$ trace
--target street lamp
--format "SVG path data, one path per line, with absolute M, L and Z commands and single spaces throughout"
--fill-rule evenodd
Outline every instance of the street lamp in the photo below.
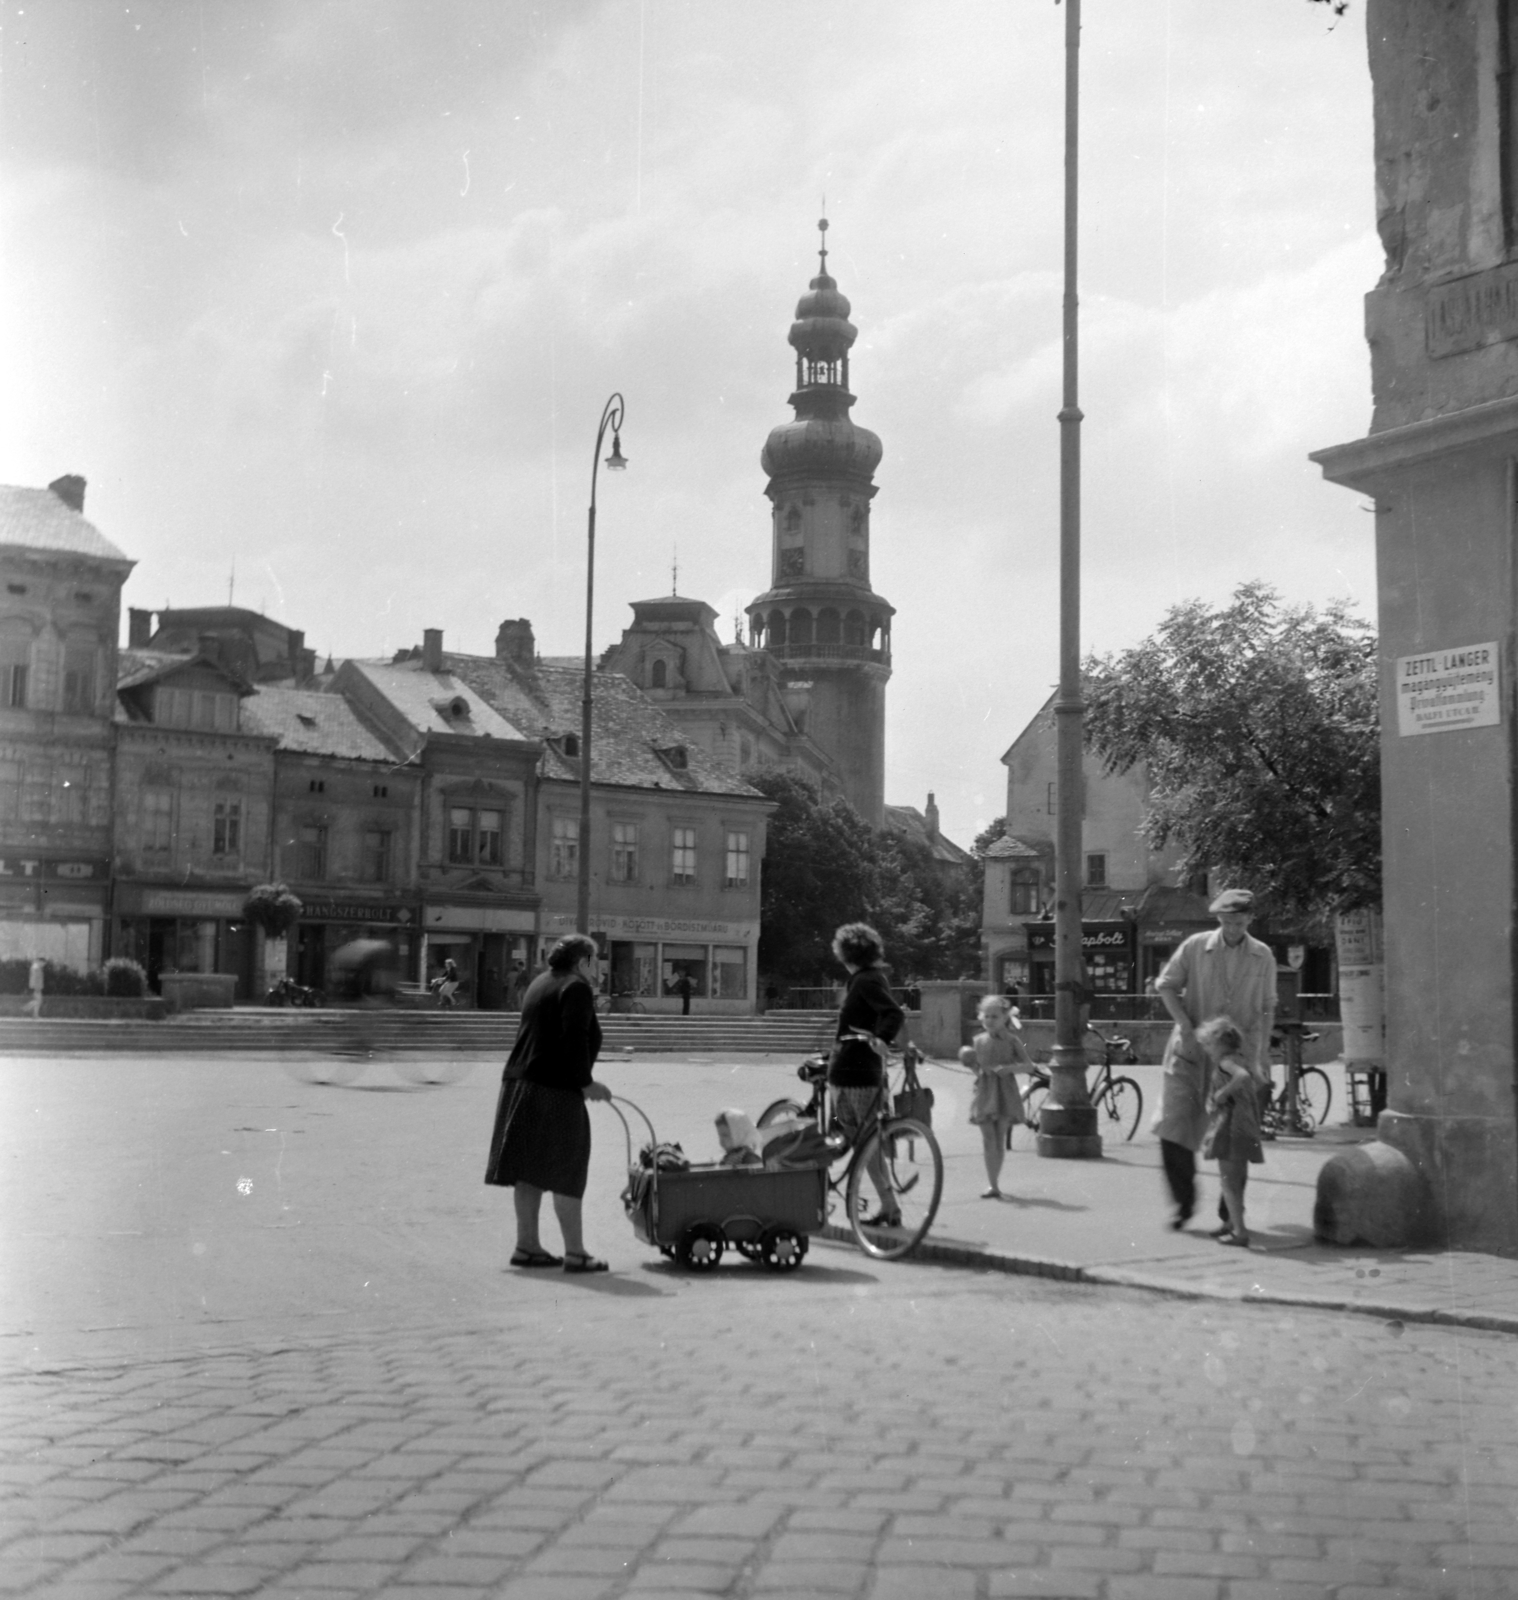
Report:
M 579 756 L 581 765 L 578 858 L 577 931 L 588 935 L 590 931 L 590 846 L 593 631 L 593 603 L 597 477 L 604 436 L 609 426 L 613 432 L 612 450 L 605 463 L 609 470 L 624 470 L 627 463 L 621 453 L 619 432 L 624 414 L 624 399 L 618 391 L 608 399 L 601 415 L 593 456 L 587 537 L 586 604 L 581 740 Z
M 1082 1008 L 1086 998 L 1082 954 L 1082 869 L 1083 749 L 1080 656 L 1080 427 L 1083 416 L 1078 404 L 1077 206 L 1078 194 L 1078 81 L 1080 0 L 1065 0 L 1065 180 L 1064 205 L 1063 396 L 1059 415 L 1061 451 L 1060 573 L 1060 673 L 1055 709 L 1057 735 L 1055 935 L 1056 1041 L 1050 1060 L 1051 1087 L 1041 1114 L 1037 1146 L 1041 1157 L 1100 1157 L 1101 1142 L 1086 1082 Z

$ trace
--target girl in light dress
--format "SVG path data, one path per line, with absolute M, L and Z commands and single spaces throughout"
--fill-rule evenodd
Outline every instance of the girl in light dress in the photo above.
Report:
M 986 995 L 980 1002 L 976 1014 L 983 1030 L 975 1036 L 973 1043 L 960 1049 L 960 1061 L 976 1073 L 969 1121 L 981 1128 L 988 1185 L 981 1198 L 1000 1199 L 999 1179 L 1011 1130 L 1026 1119 L 1016 1074 L 1019 1070 L 1031 1071 L 1034 1065 L 1016 1030 L 1020 1027 L 1010 1000 L 1001 995 Z

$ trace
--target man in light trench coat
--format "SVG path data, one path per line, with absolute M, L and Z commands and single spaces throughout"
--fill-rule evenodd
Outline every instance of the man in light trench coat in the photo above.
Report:
M 1198 1025 L 1220 1015 L 1229 1017 L 1244 1036 L 1243 1054 L 1269 1072 L 1269 1045 L 1276 1007 L 1276 962 L 1270 947 L 1248 934 L 1255 899 L 1249 891 L 1231 888 L 1218 895 L 1209 908 L 1220 924 L 1217 930 L 1190 936 L 1176 949 L 1157 980 L 1156 991 L 1175 1024 L 1165 1050 L 1161 1108 L 1153 1123 L 1160 1140 L 1165 1174 L 1176 1209 L 1171 1227 L 1181 1229 L 1196 1209 L 1196 1155 L 1206 1134 L 1209 1063 L 1193 1032 Z

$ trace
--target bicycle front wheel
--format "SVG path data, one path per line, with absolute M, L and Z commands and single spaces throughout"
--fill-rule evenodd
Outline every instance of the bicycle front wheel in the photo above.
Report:
M 1105 1090 L 1099 1097 L 1099 1104 L 1109 1119 L 1118 1125 L 1126 1141 L 1132 1141 L 1142 1118 L 1143 1098 L 1141 1087 L 1131 1078 L 1121 1076 L 1111 1080 Z
M 941 1198 L 944 1160 L 930 1127 L 914 1119 L 893 1119 L 871 1132 L 849 1167 L 846 1191 L 846 1206 L 850 1227 L 862 1251 L 876 1259 L 898 1259 L 914 1249 L 930 1229 Z
M 791 1099 L 781 1099 L 768 1105 L 761 1113 L 756 1124 L 757 1128 L 764 1129 L 779 1121 L 805 1117 L 807 1109 Z
M 1050 1082 L 1046 1079 L 1041 1081 L 1035 1081 L 1022 1093 L 1026 1125 L 1036 1133 L 1038 1129 L 1040 1112 L 1050 1089 Z
M 1298 1079 L 1297 1098 L 1299 1112 L 1305 1120 L 1310 1119 L 1313 1126 L 1323 1126 L 1326 1122 L 1332 1099 L 1331 1081 L 1320 1068 L 1310 1067 L 1301 1071 Z

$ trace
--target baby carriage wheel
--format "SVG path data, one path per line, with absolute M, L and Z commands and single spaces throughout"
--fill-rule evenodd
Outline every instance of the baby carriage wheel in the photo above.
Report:
M 799 1267 L 807 1252 L 808 1238 L 784 1227 L 773 1227 L 766 1230 L 760 1243 L 760 1258 L 772 1271 L 792 1271 Z
M 734 1247 L 746 1260 L 758 1262 L 765 1260 L 763 1241 L 753 1239 L 731 1240 Z
M 710 1223 L 695 1223 L 687 1230 L 677 1246 L 677 1259 L 682 1266 L 695 1271 L 711 1271 L 718 1265 L 723 1252 L 725 1240 L 721 1229 Z

